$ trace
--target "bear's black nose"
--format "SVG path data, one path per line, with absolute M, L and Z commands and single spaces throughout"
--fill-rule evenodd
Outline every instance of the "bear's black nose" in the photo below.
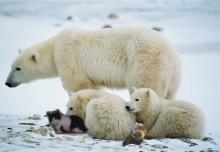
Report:
M 17 86 L 21 84 L 19 83 L 10 82 L 6 81 L 5 85 L 11 88 L 17 87 Z
M 125 106 L 125 109 L 128 110 L 131 108 L 129 106 Z
M 9 87 L 12 87 L 12 84 L 8 82 L 6 82 L 5 85 Z

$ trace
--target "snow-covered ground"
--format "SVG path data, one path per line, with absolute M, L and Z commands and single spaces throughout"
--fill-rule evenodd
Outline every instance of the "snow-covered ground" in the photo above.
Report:
M 151 27 L 155 26 L 163 28 L 162 33 L 169 39 L 171 43 L 178 51 L 182 65 L 182 82 L 177 97 L 179 99 L 184 99 L 196 104 L 204 111 L 206 118 L 206 136 L 213 136 L 218 146 L 220 143 L 220 123 L 218 120 L 220 105 L 220 73 L 219 69 L 220 65 L 220 1 L 216 0 L 158 0 L 154 1 L 146 0 L 139 0 L 135 1 L 129 0 L 111 0 L 107 1 L 101 0 L 59 0 L 55 1 L 51 0 L 40 0 L 36 1 L 28 0 L 0 0 L 0 77 L 0 100 L 1 104 L 0 109 L 1 113 L 9 114 L 10 121 L 17 120 L 12 115 L 28 115 L 37 114 L 44 115 L 45 111 L 52 110 L 59 108 L 64 112 L 68 97 L 63 89 L 59 79 L 40 80 L 26 85 L 22 85 L 17 88 L 12 89 L 8 88 L 4 85 L 6 78 L 10 69 L 10 65 L 18 53 L 18 48 L 23 49 L 33 44 L 46 39 L 68 26 L 79 26 L 88 29 L 96 29 L 100 28 L 104 25 L 109 24 L 115 27 L 129 25 L 136 25 L 146 27 Z M 8 126 L 14 123 L 7 123 L 5 115 L 0 117 L 1 140 L 5 136 L 4 131 Z M 109 90 L 120 95 L 128 100 L 128 94 L 126 90 L 117 91 L 115 90 Z M 119 16 L 115 19 L 109 19 L 108 16 L 111 12 Z M 177 142 L 178 145 L 185 151 L 184 144 Z M 219 150 L 216 145 L 211 144 L 213 149 Z M 14 149 L 21 144 L 14 142 Z M 120 146 L 117 141 L 113 147 Z M 149 141 L 154 145 L 158 141 Z M 172 144 L 177 141 L 169 140 Z M 0 149 L 8 144 L 4 143 Z M 198 149 L 208 148 L 209 144 L 207 147 L 201 147 Z M 166 150 L 170 151 L 175 150 L 171 148 Z M 109 144 L 102 141 L 105 146 Z M 15 127 L 17 122 L 15 121 Z
M 177 152 L 186 151 L 204 151 L 202 152 L 211 151 L 218 151 L 219 147 L 216 141 L 219 137 L 209 134 L 201 140 L 195 139 L 163 139 L 155 140 L 157 139 L 149 140 L 144 140 L 140 147 L 136 145 L 128 145 L 124 147 L 122 145 L 122 141 L 107 140 L 93 139 L 87 134 L 78 134 L 61 135 L 55 134 L 52 129 L 43 125 L 47 124 L 47 120 L 45 117 L 31 116 L 32 117 L 17 116 L 1 114 L 0 117 L 1 122 L 0 131 L 0 151 L 14 151 L 18 152 L 35 151 L 43 151 L 47 152 L 56 151 L 62 152 L 73 151 L 84 152 L 88 151 L 93 152 L 102 152 L 103 150 L 107 152 L 124 152 L 131 151 L 129 152 L 148 151 L 173 151 Z

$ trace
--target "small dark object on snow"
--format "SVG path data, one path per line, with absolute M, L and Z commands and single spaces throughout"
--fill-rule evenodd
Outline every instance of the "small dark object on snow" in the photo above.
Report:
M 197 143 L 193 142 L 188 146 L 191 147 L 198 145 Z
M 117 19 L 118 17 L 119 16 L 115 13 L 110 13 L 108 16 L 109 19 Z
M 50 124 L 47 124 L 44 126 L 49 127 L 50 127 Z
M 123 141 L 123 146 L 125 146 L 131 144 L 140 145 L 142 143 L 145 136 L 147 132 L 146 128 L 145 127 L 142 123 L 136 123 L 133 127 L 131 132 L 129 136 L 124 140 L 126 141 Z
M 103 28 L 111 28 L 113 27 L 109 24 L 107 24 L 102 27 Z
M 152 28 L 152 29 L 158 32 L 162 32 L 160 31 L 164 30 L 160 27 L 155 26 L 153 27 Z
M 35 123 L 19 123 L 19 125 L 35 125 Z
M 209 137 L 205 137 L 201 140 L 204 141 L 213 141 L 213 138 Z
M 83 120 L 79 117 L 75 115 L 69 116 L 65 115 L 58 109 L 57 109 L 53 111 L 47 111 L 46 116 L 48 117 L 49 123 L 55 131 L 57 134 L 66 133 L 82 133 L 87 131 L 87 129 L 85 125 Z
M 72 20 L 72 16 L 68 16 L 67 19 L 68 20 Z

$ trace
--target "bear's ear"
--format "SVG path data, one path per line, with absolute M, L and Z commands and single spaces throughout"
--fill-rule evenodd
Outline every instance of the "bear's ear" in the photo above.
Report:
M 133 87 L 130 89 L 130 94 L 132 94 L 136 89 L 137 88 Z
M 37 63 L 36 55 L 34 54 L 31 55 L 31 60 L 35 63 Z
M 146 94 L 148 98 L 149 96 L 150 98 L 150 90 L 147 90 Z
M 22 52 L 22 51 L 19 47 L 18 52 L 20 55 Z

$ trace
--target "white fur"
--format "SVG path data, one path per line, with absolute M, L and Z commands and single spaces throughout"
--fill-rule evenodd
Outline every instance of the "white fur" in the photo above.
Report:
M 67 104 L 67 110 L 66 114 L 69 115 L 76 115 L 85 120 L 86 107 L 89 102 L 93 99 L 98 98 L 104 96 L 111 95 L 106 92 L 100 90 L 90 89 L 84 89 L 79 91 L 71 93 L 70 99 L 69 100 Z
M 67 105 L 68 111 L 67 109 L 67 113 L 70 115 L 74 114 L 79 116 L 84 119 L 86 126 L 87 126 L 89 135 L 90 135 L 95 138 L 103 139 L 122 140 L 126 138 L 129 134 L 133 125 L 135 124 L 135 115 L 126 111 L 125 107 L 125 103 L 123 99 L 121 97 L 103 92 L 98 90 L 86 89 L 73 93 Z M 73 110 L 69 110 L 69 108 L 73 108 Z
M 125 108 L 125 103 L 123 99 L 118 96 L 112 95 L 110 96 L 106 96 L 99 98 L 94 99 L 89 102 L 86 109 L 86 116 L 85 123 L 88 129 L 88 132 L 90 136 L 101 139 L 116 140 L 123 140 L 128 136 L 131 131 L 132 126 L 135 124 L 135 115 L 131 113 L 128 112 Z
M 183 101 L 177 101 L 167 100 L 160 98 L 154 90 L 147 88 L 141 88 L 139 89 L 132 89 L 133 93 L 131 95 L 131 100 L 128 105 L 131 111 L 137 114 L 137 121 L 143 123 L 147 129 L 147 134 L 146 138 L 159 138 L 163 137 L 176 138 L 180 137 L 193 138 L 200 138 L 203 136 L 204 128 L 204 117 L 202 111 L 196 106 L 190 103 Z
M 150 87 L 157 91 L 162 97 L 169 98 L 174 98 L 180 81 L 180 70 L 179 61 L 174 50 L 169 45 L 165 39 L 158 32 L 148 29 L 133 27 L 123 27 L 121 28 L 102 29 L 95 31 L 89 31 L 77 29 L 66 29 L 48 40 L 35 45 L 23 51 L 13 64 L 12 66 L 12 70 L 8 78 L 7 82 L 15 85 L 16 86 L 22 83 L 26 83 L 35 79 L 59 76 L 60 77 L 64 87 L 69 92 L 76 91 L 87 88 L 95 88 L 103 86 L 114 88 L 131 88 L 132 86 L 139 87 Z M 30 58 L 34 55 L 37 61 L 35 62 Z M 16 67 L 20 67 L 22 70 L 16 72 Z

